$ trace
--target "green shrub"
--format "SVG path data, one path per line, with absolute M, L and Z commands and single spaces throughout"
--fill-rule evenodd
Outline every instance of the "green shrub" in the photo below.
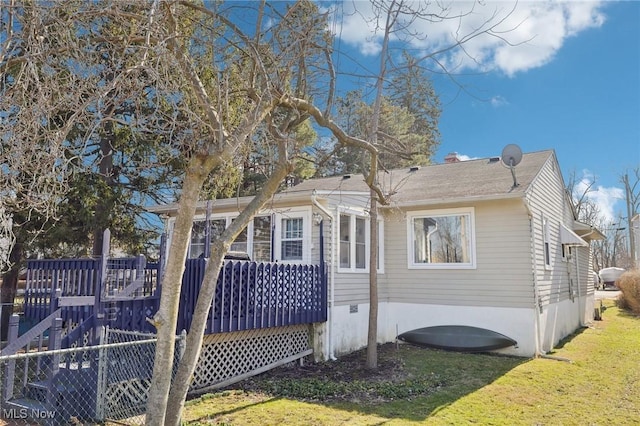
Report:
M 624 272 L 616 283 L 617 287 L 621 290 L 621 293 L 617 300 L 617 305 L 622 309 L 628 310 L 640 316 L 640 269 L 634 269 Z

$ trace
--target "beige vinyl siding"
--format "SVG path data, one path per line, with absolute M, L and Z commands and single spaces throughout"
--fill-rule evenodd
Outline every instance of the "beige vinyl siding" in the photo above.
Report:
M 477 306 L 516 307 L 531 307 L 533 303 L 533 289 L 528 215 L 521 199 L 477 203 L 471 206 L 456 206 L 460 207 L 474 207 L 475 221 L 475 241 L 476 269 L 408 269 L 407 264 L 407 223 L 402 214 L 395 214 L 385 222 L 385 279 L 381 295 L 390 302 Z M 447 208 L 453 206 L 441 206 Z
M 528 194 L 528 203 L 532 214 L 535 257 L 534 255 L 536 277 L 538 288 L 538 295 L 543 306 L 569 299 L 571 295 L 568 271 L 568 264 L 562 258 L 562 250 L 560 238 L 560 223 L 568 223 L 570 208 L 567 203 L 564 191 L 564 185 L 555 157 L 551 156 L 548 160 L 533 183 Z M 543 217 L 549 220 L 549 237 L 551 264 L 550 268 L 545 268 L 544 249 L 544 240 Z

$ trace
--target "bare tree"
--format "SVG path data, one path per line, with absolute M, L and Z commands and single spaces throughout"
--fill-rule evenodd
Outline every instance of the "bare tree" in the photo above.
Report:
M 71 127 L 61 120 L 61 115 L 67 112 L 65 103 L 74 99 L 76 94 L 66 92 L 59 77 L 27 58 L 43 54 L 48 48 L 46 38 L 33 27 L 16 19 L 12 4 L 0 6 L 0 270 L 3 274 L 1 301 L 6 307 L 2 312 L 2 334 L 4 339 L 16 291 L 21 260 L 27 244 L 39 235 L 47 224 L 56 220 L 56 207 L 67 191 L 70 159 L 64 149 L 64 144 L 71 131 Z M 27 32 L 29 45 L 22 44 L 15 34 L 19 32 Z M 74 115 L 82 122 L 84 112 L 79 111 Z
M 169 250 L 159 310 L 152 320 L 158 333 L 154 371 L 147 408 L 147 425 L 178 425 L 186 394 L 201 348 L 205 324 L 223 258 L 231 243 L 273 193 L 292 168 L 292 159 L 300 154 L 300 146 L 292 133 L 309 118 L 332 133 L 339 143 L 368 151 L 367 183 L 372 191 L 372 199 L 386 200 L 385 192 L 376 183 L 380 149 L 373 142 L 347 134 L 330 116 L 335 84 L 330 35 L 326 32 L 326 16 L 312 3 L 304 0 L 291 4 L 262 2 L 258 4 L 208 3 L 204 5 L 184 0 L 158 0 L 148 3 L 108 0 L 97 2 L 10 3 L 7 10 L 20 21 L 21 42 L 13 44 L 14 37 L 8 29 L 0 62 L 3 79 L 18 68 L 34 74 L 30 85 L 13 85 L 15 106 L 24 104 L 20 97 L 37 95 L 54 107 L 64 104 L 64 115 L 45 126 L 59 146 L 82 146 L 109 122 L 152 134 L 163 142 L 147 160 L 176 164 L 183 168 L 176 220 Z M 213 245 L 183 354 L 173 386 L 169 373 L 173 362 L 179 294 L 195 209 L 205 182 L 225 165 L 237 161 L 259 130 L 268 133 L 275 161 L 265 185 L 241 214 Z M 5 134 L 19 142 L 33 139 L 51 142 L 42 136 L 43 119 L 24 127 L 16 117 Z M 126 52 L 121 63 L 106 79 L 103 71 L 104 52 Z M 131 103 L 136 112 L 122 120 L 113 114 L 112 104 Z M 2 114 L 13 111 L 3 98 Z M 402 13 L 410 13 L 409 3 L 403 3 Z
M 636 263 L 637 255 L 636 235 L 633 229 L 633 224 L 632 219 L 640 210 L 640 167 L 636 167 L 633 171 L 633 177 L 630 179 L 628 171 L 620 178 L 624 186 L 626 203 L 627 217 L 627 223 L 630 261 L 629 262 L 629 267 L 639 267 Z

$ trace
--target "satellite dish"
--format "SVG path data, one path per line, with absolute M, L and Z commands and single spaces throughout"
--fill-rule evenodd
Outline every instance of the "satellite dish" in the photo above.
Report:
M 521 162 L 522 158 L 522 151 L 518 145 L 514 144 L 509 144 L 503 148 L 501 156 L 502 161 L 506 166 L 511 168 L 517 166 Z
M 520 185 L 517 182 L 515 172 L 515 167 L 521 162 L 523 154 L 521 149 L 518 145 L 514 144 L 509 144 L 502 149 L 501 160 L 505 166 L 510 168 L 513 179 L 513 184 L 512 189 Z

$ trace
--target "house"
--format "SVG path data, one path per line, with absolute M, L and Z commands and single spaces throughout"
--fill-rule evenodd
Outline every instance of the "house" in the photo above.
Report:
M 416 328 L 439 325 L 467 325 L 489 329 L 517 340 L 518 346 L 502 349 L 503 353 L 526 356 L 544 353 L 579 327 L 594 319 L 594 289 L 590 241 L 603 237 L 599 231 L 577 221 L 553 150 L 525 153 L 521 162 L 512 170 L 496 157 L 461 162 L 452 154 L 441 164 L 390 171 L 380 175 L 380 183 L 389 195 L 389 205 L 379 205 L 378 285 L 379 303 L 378 338 L 379 343 L 394 341 L 398 334 Z M 364 347 L 367 340 L 369 301 L 369 190 L 360 174 L 308 180 L 275 195 L 234 243 L 231 250 L 247 252 L 252 260 L 291 263 L 316 263 L 324 259 L 328 264 L 328 320 L 315 325 L 314 348 L 318 357 L 328 359 Z M 251 198 L 245 197 L 199 203 L 192 233 L 189 257 L 206 256 L 206 242 L 227 226 Z M 155 206 L 152 211 L 163 216 L 170 236 L 176 205 Z

